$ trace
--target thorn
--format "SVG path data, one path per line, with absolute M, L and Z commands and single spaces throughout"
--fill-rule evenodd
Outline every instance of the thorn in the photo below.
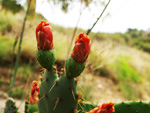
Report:
M 50 93 L 52 89 L 53 89 L 57 82 L 57 81 L 56 79 L 52 87 L 50 88 L 49 93 Z
M 57 106 L 59 101 L 60 101 L 60 97 L 57 97 L 57 99 L 55 103 L 55 105 L 53 109 L 53 112 L 55 110 Z
M 124 101 L 122 101 L 122 104 L 124 104 Z
M 40 54 L 39 57 L 41 56 Z
M 86 94 L 85 90 L 84 90 L 80 84 L 79 85 L 82 91 Z
M 83 111 L 83 108 L 79 102 L 78 104 L 81 108 Z
M 75 96 L 73 90 L 75 88 L 71 87 L 70 88 L 74 99 L 76 102 Z
M 128 106 L 132 105 L 130 104 L 129 102 Z
M 70 66 L 71 65 L 68 65 L 68 69 Z
M 136 110 L 136 113 L 138 113 L 138 110 Z
M 39 99 L 39 101 L 43 99 L 45 96 L 46 98 L 46 94 L 44 94 L 44 96 Z
M 76 65 L 76 69 L 78 67 L 77 63 Z
M 46 81 L 46 77 L 42 82 L 42 78 L 41 80 L 41 84 Z
M 49 62 L 49 57 L 48 60 Z

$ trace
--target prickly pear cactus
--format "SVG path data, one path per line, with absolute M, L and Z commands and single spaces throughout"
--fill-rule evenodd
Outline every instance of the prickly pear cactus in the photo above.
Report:
M 126 102 L 118 103 L 114 105 L 115 109 L 115 112 L 113 113 L 150 113 L 150 103 L 149 102 L 135 101 L 128 101 L 130 102 Z
M 4 113 L 18 113 L 18 108 L 16 106 L 14 101 L 12 100 L 14 99 L 9 99 L 6 101 L 5 110 L 4 108 Z
M 45 70 L 43 77 L 42 75 L 41 83 L 39 89 L 39 95 L 38 108 L 40 113 L 76 113 L 77 111 L 78 96 L 77 87 L 77 81 L 75 77 L 79 76 L 82 72 L 83 71 L 85 66 L 85 62 L 90 52 L 90 40 L 88 36 L 86 34 L 82 33 L 77 37 L 75 42 L 75 46 L 71 55 L 69 59 L 66 61 L 65 70 L 63 74 L 60 78 L 58 78 L 57 71 L 53 66 L 55 62 L 55 51 L 53 47 L 53 37 L 51 28 L 49 27 L 49 23 L 45 22 L 46 21 L 41 21 L 41 23 L 37 26 L 36 30 L 37 48 L 38 48 L 36 56 L 38 61 L 42 67 L 46 68 L 46 72 Z
M 77 92 L 77 83 L 78 79 L 76 79 L 82 72 L 84 69 L 86 64 L 86 60 L 90 52 L 90 40 L 88 36 L 86 34 L 82 33 L 78 35 L 75 41 L 75 45 L 70 57 L 66 60 L 63 76 L 62 74 L 59 78 L 57 73 L 57 69 L 53 66 L 55 62 L 55 50 L 53 46 L 53 37 L 51 28 L 47 22 L 45 21 L 41 21 L 41 23 L 37 26 L 36 30 L 37 48 L 38 49 L 36 53 L 37 59 L 41 66 L 46 69 L 41 79 L 41 83 L 39 87 L 36 81 L 33 81 L 32 86 L 31 95 L 25 105 L 25 113 L 32 113 L 36 112 L 43 113 L 93 113 L 150 113 L 150 104 L 149 102 L 135 101 L 124 102 L 115 104 L 111 102 L 105 103 L 101 105 L 93 104 L 88 102 L 84 102 L 81 97 L 81 94 Z M 11 105 L 8 103 L 6 108 L 14 106 L 13 108 L 14 108 L 12 112 L 17 112 L 17 109 L 14 104 L 12 102 Z

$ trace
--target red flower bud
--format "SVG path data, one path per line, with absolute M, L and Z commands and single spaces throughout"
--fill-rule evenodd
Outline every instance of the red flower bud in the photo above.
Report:
M 73 59 L 77 62 L 81 63 L 85 62 L 88 57 L 88 56 L 90 52 L 90 38 L 84 33 L 80 33 L 77 37 L 75 41 L 75 45 L 71 55 Z
M 37 46 L 38 49 L 41 50 L 49 50 L 53 48 L 53 39 L 52 30 L 50 26 L 48 25 L 50 24 L 45 21 L 41 21 L 39 25 L 37 26 L 36 31 Z
M 32 83 L 31 96 L 29 98 L 29 104 L 37 104 L 38 100 L 39 88 L 37 81 L 33 81 Z
M 103 103 L 103 104 L 98 106 L 89 112 L 90 113 L 110 113 L 115 112 L 114 106 L 113 108 L 114 103 L 110 102 L 108 103 Z

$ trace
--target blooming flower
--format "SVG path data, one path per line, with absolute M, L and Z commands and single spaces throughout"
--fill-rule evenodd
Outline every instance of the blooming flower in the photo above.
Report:
M 39 88 L 37 81 L 33 81 L 32 83 L 31 96 L 29 98 L 29 104 L 37 104 L 38 100 Z
M 51 24 L 45 21 L 41 21 L 38 25 L 36 29 L 36 33 L 37 47 L 39 50 L 49 50 L 53 48 L 53 36 L 51 27 L 48 25 Z
M 113 108 L 114 103 L 110 102 L 108 103 L 103 103 L 103 104 L 98 106 L 89 112 L 90 113 L 110 113 L 115 112 L 114 106 Z
M 90 38 L 84 33 L 80 33 L 77 37 L 75 41 L 75 45 L 71 55 L 73 59 L 77 62 L 81 63 L 85 62 L 90 52 Z

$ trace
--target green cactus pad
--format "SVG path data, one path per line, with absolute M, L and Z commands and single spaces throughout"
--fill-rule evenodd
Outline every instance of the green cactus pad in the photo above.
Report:
M 149 102 L 145 102 L 139 101 L 140 102 L 134 101 L 130 101 L 128 102 L 124 102 L 115 104 L 114 106 L 115 108 L 115 112 L 113 113 L 150 113 L 150 103 Z
M 62 75 L 58 81 L 57 80 L 54 86 L 50 91 L 48 89 L 48 93 L 45 94 L 46 96 L 40 94 L 40 97 L 44 96 L 44 98 L 38 101 L 40 102 L 38 103 L 42 103 L 40 101 L 44 101 L 42 102 L 44 104 L 39 104 L 39 112 L 42 113 L 74 113 L 74 110 L 77 109 L 77 102 L 78 100 L 76 86 L 76 81 L 75 79 L 71 79 L 64 75 L 63 76 Z M 44 94 L 43 91 L 42 94 Z
M 53 65 L 55 62 L 55 50 L 53 49 L 49 50 L 37 50 L 36 55 L 37 59 L 41 66 L 49 70 L 53 67 Z
M 86 62 L 85 64 L 85 62 L 83 63 L 79 63 L 75 61 L 74 60 L 71 56 L 66 62 L 66 75 L 71 78 L 74 77 L 75 77 L 79 76 L 82 72 L 84 70 Z
M 41 82 L 39 90 L 39 99 L 40 99 L 38 103 L 38 106 L 40 110 L 40 113 L 45 113 L 47 112 L 43 112 L 47 109 L 48 104 L 47 106 L 48 103 L 45 102 L 48 101 L 44 98 L 43 97 L 46 93 L 47 95 L 50 89 L 54 84 L 55 82 L 58 78 L 57 74 L 56 73 L 56 69 L 54 68 L 50 69 L 52 70 L 47 70 L 45 71 L 43 76 Z M 41 105 L 42 107 L 43 108 L 40 107 Z M 44 99 L 41 99 L 42 98 Z
M 5 109 L 4 108 L 4 113 L 18 113 L 18 109 L 15 104 L 15 103 L 12 99 L 8 99 L 6 102 Z

